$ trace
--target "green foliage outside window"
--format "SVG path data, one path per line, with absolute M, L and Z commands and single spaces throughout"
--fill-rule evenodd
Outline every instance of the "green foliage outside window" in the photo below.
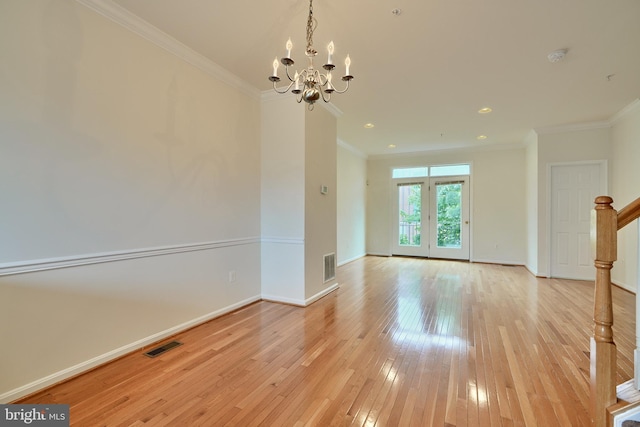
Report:
M 401 234 L 399 237 L 399 243 L 402 245 L 411 245 L 420 246 L 421 217 L 421 185 L 412 185 L 410 188 L 410 192 L 408 198 L 408 213 L 401 209 L 400 212 L 400 218 L 402 222 L 406 223 L 409 227 L 414 229 L 415 233 L 411 233 L 413 234 L 411 241 L 407 234 Z
M 437 227 L 437 243 L 438 247 L 461 247 L 461 198 L 462 184 L 447 184 L 445 185 L 437 185 L 437 214 L 438 218 Z

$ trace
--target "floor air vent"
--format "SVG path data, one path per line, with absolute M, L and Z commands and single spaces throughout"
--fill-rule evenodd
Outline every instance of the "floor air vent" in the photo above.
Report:
M 324 255 L 324 283 L 330 280 L 335 279 L 336 266 L 335 259 L 335 252 L 330 254 Z
M 160 355 L 170 350 L 171 349 L 176 347 L 182 345 L 182 343 L 177 341 L 171 341 L 161 346 L 144 353 L 147 356 L 152 358 Z

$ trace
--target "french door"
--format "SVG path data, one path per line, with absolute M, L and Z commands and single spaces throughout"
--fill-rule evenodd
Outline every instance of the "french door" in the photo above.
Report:
M 445 177 L 431 178 L 430 229 L 430 257 L 439 258 L 469 260 L 469 192 L 468 175 L 458 177 Z
M 397 255 L 418 256 L 428 257 L 429 244 L 428 237 L 428 227 L 424 227 L 428 222 L 428 181 L 410 181 L 402 180 L 397 182 L 393 221 L 394 223 L 394 237 L 393 254 Z
M 392 251 L 393 255 L 400 255 L 445 258 L 450 259 L 469 259 L 469 176 L 443 177 L 427 179 L 423 181 L 396 180 L 396 196 L 394 201 L 393 236 L 394 241 Z

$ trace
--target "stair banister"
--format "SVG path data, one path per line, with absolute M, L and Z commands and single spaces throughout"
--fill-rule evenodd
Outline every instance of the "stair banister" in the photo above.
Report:
M 613 201 L 609 196 L 599 196 L 595 200 L 594 216 L 592 220 L 592 242 L 594 254 L 594 263 L 596 270 L 594 308 L 594 334 L 591 340 L 590 351 L 591 364 L 590 368 L 591 386 L 591 406 L 593 422 L 596 427 L 607 427 L 607 408 L 616 403 L 616 349 L 612 333 L 613 317 L 610 272 L 617 255 L 617 214 L 611 205 Z
M 591 409 L 593 424 L 597 427 L 607 427 L 609 419 L 608 408 L 617 403 L 616 390 L 617 352 L 613 337 L 613 311 L 611 287 L 611 270 L 617 257 L 617 231 L 640 217 L 640 197 L 618 212 L 612 207 L 613 199 L 607 196 L 600 196 L 595 199 L 595 207 L 593 211 L 591 233 L 594 263 L 596 269 L 594 307 L 594 330 L 590 348 Z
M 618 231 L 624 227 L 640 217 L 640 197 L 623 208 L 618 212 L 617 227 Z

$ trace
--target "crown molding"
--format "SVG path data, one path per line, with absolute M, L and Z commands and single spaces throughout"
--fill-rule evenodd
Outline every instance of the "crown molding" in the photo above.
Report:
M 600 121 L 583 123 L 579 123 L 545 127 L 535 128 L 534 131 L 539 135 L 567 132 L 577 131 L 592 130 L 607 128 L 611 128 L 612 124 L 610 120 Z
M 368 156 L 368 160 L 382 160 L 396 158 L 401 158 L 421 156 L 431 156 L 445 154 L 458 153 L 469 154 L 467 153 L 486 152 L 497 151 L 520 150 L 525 148 L 524 142 L 515 142 L 517 143 L 494 144 L 479 146 L 456 147 L 454 148 L 430 150 L 411 151 L 379 154 L 373 154 Z M 464 161 L 459 162 L 463 163 Z
M 218 79 L 232 87 L 255 99 L 260 99 L 260 91 L 235 75 L 194 50 L 175 39 L 121 6 L 110 0 L 77 0 L 75 1 L 120 25 L 208 74 Z
M 337 141 L 337 145 L 351 152 L 356 155 L 356 156 L 366 160 L 368 157 L 368 155 L 360 150 L 349 144 L 338 138 Z
M 640 108 L 640 99 L 638 97 L 607 120 L 600 121 L 554 126 L 549 127 L 535 128 L 534 131 L 538 134 L 547 134 L 565 132 L 571 131 L 592 130 L 612 127 L 617 121 L 623 118 L 632 112 L 637 108 Z
M 324 102 L 320 104 L 321 106 L 335 117 L 337 118 L 342 117 L 343 113 L 340 109 L 330 102 L 328 103 Z
M 631 113 L 638 108 L 640 108 L 640 98 L 636 98 L 636 99 L 622 109 L 611 118 L 610 121 L 613 124 L 627 116 L 627 115 Z

